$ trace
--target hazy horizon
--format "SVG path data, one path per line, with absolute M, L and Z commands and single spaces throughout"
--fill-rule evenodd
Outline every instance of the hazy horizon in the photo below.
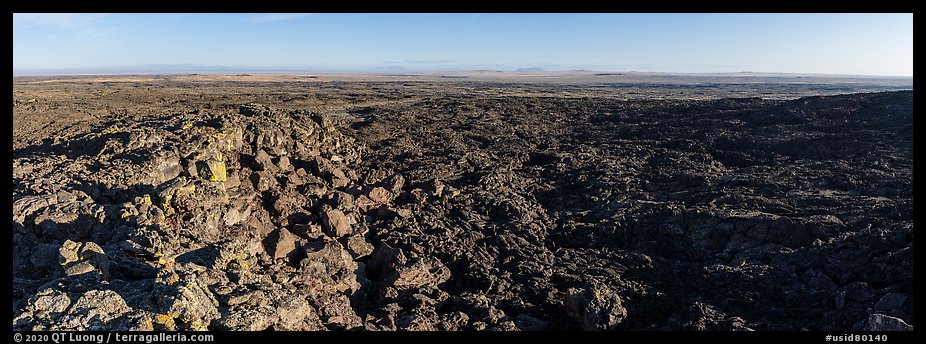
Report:
M 13 14 L 13 74 L 27 75 L 110 73 L 277 71 L 298 72 L 424 72 L 493 70 L 508 71 L 575 71 L 698 74 L 735 73 L 912 77 L 912 14 L 474 14 L 287 14 Z
M 856 78 L 910 79 L 914 76 L 897 75 L 845 74 L 768 72 L 756 71 L 718 72 L 668 72 L 654 71 L 568 69 L 560 70 L 529 67 L 508 69 L 491 68 L 473 69 L 436 69 L 374 68 L 351 68 L 347 67 L 327 69 L 316 68 L 280 67 L 218 66 L 201 65 L 202 68 L 188 68 L 187 65 L 177 65 L 155 66 L 149 65 L 62 69 L 22 69 L 13 71 L 13 77 L 44 76 L 141 75 L 186 75 L 193 74 L 216 75 L 228 75 L 245 73 L 274 75 L 303 74 L 385 75 L 404 76 L 481 73 L 520 74 L 530 74 L 547 75 L 583 73 L 588 74 L 622 74 L 692 76 L 760 76 Z

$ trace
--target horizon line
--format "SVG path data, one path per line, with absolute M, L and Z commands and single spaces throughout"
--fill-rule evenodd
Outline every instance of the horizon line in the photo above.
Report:
M 96 75 L 107 76 L 160 75 L 187 75 L 191 74 L 226 75 L 247 73 L 271 75 L 276 74 L 282 75 L 304 73 L 335 74 L 383 75 L 396 74 L 396 76 L 428 76 L 426 75 L 406 75 L 411 73 L 430 74 L 455 73 L 484 73 L 488 72 L 501 73 L 542 74 L 585 73 L 596 74 L 615 74 L 602 76 L 619 76 L 625 74 L 651 74 L 674 75 L 707 76 L 793 76 L 865 78 L 913 78 L 913 75 L 887 75 L 844 73 L 788 72 L 740 71 L 730 72 L 686 72 L 664 71 L 614 70 L 580 69 L 565 69 L 549 70 L 534 67 L 509 69 L 426 69 L 422 70 L 410 69 L 395 70 L 371 68 L 343 69 L 319 69 L 275 67 L 257 67 L 241 68 L 217 66 L 212 69 L 167 69 L 161 70 L 138 67 L 138 71 L 133 71 L 131 67 L 67 68 L 39 68 L 13 69 L 13 77 L 42 76 L 92 76 Z

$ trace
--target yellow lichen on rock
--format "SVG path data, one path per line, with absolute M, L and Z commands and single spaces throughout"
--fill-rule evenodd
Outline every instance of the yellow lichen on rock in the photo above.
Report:
M 199 319 L 195 319 L 197 320 L 194 320 L 189 324 L 191 329 L 195 331 L 207 331 L 208 329 L 205 323 Z
M 233 128 L 212 134 L 208 141 L 208 147 L 222 149 L 229 152 L 239 148 L 243 141 L 243 130 L 239 127 L 233 127 Z
M 159 324 L 168 330 L 175 330 L 176 326 L 175 321 L 173 316 L 169 314 L 157 314 L 155 317 L 155 323 Z
M 168 194 L 167 194 L 162 197 L 161 196 L 161 201 L 159 204 L 159 206 L 165 214 L 166 215 L 172 215 L 174 212 L 173 208 L 170 206 L 170 202 L 172 198 L 172 195 Z
M 71 263 L 76 262 L 79 260 L 78 252 L 82 245 L 82 244 L 69 239 L 64 242 L 59 250 L 59 262 L 63 267 Z
M 130 209 L 123 208 L 122 210 L 121 208 L 121 218 L 124 219 L 131 217 L 133 215 Z
M 159 258 L 158 263 L 160 265 L 164 268 L 172 271 L 176 263 L 174 258 L 166 257 L 161 257 Z
M 227 172 L 225 164 L 223 161 L 210 160 L 205 163 L 209 169 L 209 174 L 207 180 L 214 182 L 225 182 L 227 179 Z
M 225 182 L 227 179 L 227 170 L 224 161 L 212 159 L 197 163 L 199 175 L 205 179 L 212 182 Z
M 250 273 L 250 265 L 244 260 L 242 259 L 238 261 L 241 271 L 246 274 L 249 273 Z
M 105 135 L 115 133 L 122 131 L 122 130 L 119 125 L 115 125 L 108 127 L 101 132 L 100 135 Z
M 165 215 L 170 215 L 174 213 L 172 203 L 182 196 L 188 196 L 195 192 L 196 188 L 195 184 L 189 183 L 185 177 L 178 177 L 167 187 L 158 194 L 159 202 L 158 206 L 164 211 Z

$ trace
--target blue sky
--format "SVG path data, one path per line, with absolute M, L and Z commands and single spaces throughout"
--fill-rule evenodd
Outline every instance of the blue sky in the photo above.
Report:
M 913 14 L 475 14 L 13 14 L 13 70 L 54 69 L 78 69 L 177 64 L 220 66 L 349 70 L 387 70 L 396 66 L 410 70 L 504 69 L 539 67 L 548 70 L 590 69 L 603 71 L 704 72 L 776 72 L 883 75 L 913 75 Z

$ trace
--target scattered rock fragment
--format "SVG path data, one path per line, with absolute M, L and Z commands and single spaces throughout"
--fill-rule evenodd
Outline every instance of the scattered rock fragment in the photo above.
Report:
M 285 172 L 292 171 L 293 167 L 290 162 L 289 158 L 285 156 L 282 156 L 278 158 L 275 164 L 279 169 L 280 170 Z
M 227 172 L 226 167 L 224 161 L 212 159 L 210 159 L 199 163 L 198 174 L 208 181 L 215 182 L 225 182 L 227 179 Z
M 265 192 L 277 188 L 279 184 L 275 177 L 270 173 L 266 171 L 256 172 L 252 177 L 252 181 L 254 179 L 255 187 L 259 192 Z
M 621 298 L 609 288 L 596 283 L 591 283 L 581 287 L 568 289 L 565 294 L 565 303 L 568 314 L 575 319 L 582 329 L 590 331 L 611 330 L 618 326 L 627 316 L 627 310 L 623 307 Z
M 352 231 L 351 226 L 343 212 L 325 205 L 321 208 L 319 212 L 326 234 L 332 237 L 338 238 L 350 234 Z
M 271 156 L 265 151 L 261 149 L 257 151 L 254 159 L 257 164 L 256 167 L 259 171 L 264 171 L 273 172 L 277 170 L 277 166 L 273 164 Z
M 450 270 L 439 261 L 432 258 L 420 258 L 402 263 L 402 259 L 396 259 L 392 263 L 385 267 L 383 278 L 383 285 L 395 288 L 398 290 L 419 288 L 426 287 L 435 287 L 447 281 L 450 277 Z
M 323 238 L 306 243 L 303 247 L 306 257 L 300 263 L 305 278 L 311 281 L 311 285 L 320 290 L 332 292 L 344 292 L 349 291 L 354 292 L 358 290 L 360 286 L 355 275 L 358 266 L 348 251 L 343 248 L 341 244 L 334 240 L 327 238 Z
M 131 310 L 122 297 L 117 293 L 111 290 L 92 290 L 85 293 L 78 298 L 71 307 L 68 314 L 62 317 L 60 325 L 65 328 L 81 331 L 94 330 L 102 330 L 112 328 L 111 322 L 118 319 Z
M 366 241 L 362 235 L 354 235 L 349 237 L 348 237 L 346 246 L 351 253 L 355 259 L 367 256 L 372 253 L 374 248 L 373 245 Z
M 898 310 L 902 308 L 907 299 L 906 295 L 899 293 L 886 293 L 874 306 L 875 311 L 889 311 Z
M 279 228 L 270 235 L 267 239 L 269 243 L 268 254 L 275 259 L 293 258 L 293 254 L 300 246 L 300 239 L 285 228 Z
M 389 191 L 382 187 L 375 187 L 368 193 L 367 197 L 374 202 L 380 204 L 385 204 L 391 201 L 392 197 Z
M 174 326 L 178 329 L 187 330 L 205 330 L 210 323 L 221 316 L 217 308 L 219 304 L 207 287 L 203 285 L 202 276 L 197 274 L 190 274 L 182 277 L 177 281 L 171 284 L 158 284 L 156 296 L 159 314 L 162 324 L 169 328 Z
M 913 331 L 913 327 L 902 320 L 898 318 L 876 313 L 870 315 L 861 330 L 866 331 Z
M 398 194 L 402 192 L 405 184 L 405 178 L 400 174 L 395 174 L 387 179 L 384 184 L 386 189 L 393 194 Z

